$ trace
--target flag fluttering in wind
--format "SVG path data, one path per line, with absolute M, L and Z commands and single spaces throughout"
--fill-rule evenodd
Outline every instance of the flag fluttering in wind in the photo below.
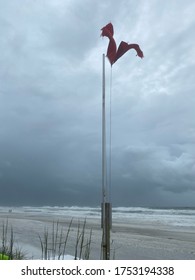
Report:
M 124 55 L 128 50 L 133 49 L 135 49 L 137 53 L 137 57 L 138 55 L 141 59 L 142 58 L 144 57 L 143 53 L 140 48 L 138 44 L 129 44 L 123 41 L 122 40 L 119 46 L 117 50 L 117 48 L 115 40 L 113 36 L 114 35 L 114 31 L 112 23 L 109 23 L 101 29 L 102 33 L 101 36 L 105 36 L 108 37 L 109 41 L 109 43 L 107 51 L 107 56 L 112 66 L 122 55 Z
M 111 92 L 112 86 L 110 92 L 110 147 L 109 170 L 109 183 L 107 177 L 107 164 L 106 141 L 106 122 L 105 89 L 105 54 L 103 54 L 102 66 L 102 193 L 101 216 L 101 223 L 103 232 L 102 237 L 102 246 L 101 244 L 102 251 L 102 255 L 104 260 L 110 260 L 110 230 L 112 226 L 112 205 L 110 202 L 111 176 L 111 117 Z M 122 40 L 118 48 L 117 47 L 114 37 L 114 31 L 113 26 L 110 22 L 100 30 L 102 31 L 101 36 L 106 36 L 109 40 L 107 51 L 107 56 L 110 62 L 111 66 L 123 55 L 129 50 L 133 49 L 137 52 L 137 56 L 143 59 L 143 53 L 140 48 L 138 44 L 129 44 L 123 41 Z M 112 82 L 109 84 L 112 85 Z M 111 77 L 112 80 L 112 74 Z

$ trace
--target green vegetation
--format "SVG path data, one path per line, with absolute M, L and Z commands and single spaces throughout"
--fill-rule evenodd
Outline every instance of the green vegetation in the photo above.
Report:
M 0 260 L 18 260 L 25 259 L 25 255 L 22 251 L 21 249 L 17 248 L 14 244 L 14 237 L 13 228 L 11 227 L 9 227 L 8 220 L 5 222 L 3 222 L 2 231 L 0 235 Z

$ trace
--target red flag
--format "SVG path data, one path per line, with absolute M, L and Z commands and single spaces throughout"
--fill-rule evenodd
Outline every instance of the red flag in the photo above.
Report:
M 102 30 L 102 34 L 100 35 L 104 36 L 108 36 L 108 34 L 113 37 L 114 33 L 114 31 L 112 23 L 107 24 L 105 27 L 104 27 L 100 30 Z
M 122 41 L 117 49 L 116 43 L 113 36 L 114 35 L 114 31 L 112 23 L 109 23 L 101 29 L 102 31 L 102 32 L 101 36 L 105 36 L 108 37 L 109 41 L 109 43 L 107 51 L 107 56 L 112 66 L 122 55 L 124 55 L 128 50 L 133 49 L 135 49 L 137 53 L 137 57 L 138 56 L 141 58 L 143 58 L 143 53 L 140 48 L 138 44 L 129 44 L 123 41 Z
M 109 38 L 109 43 L 107 51 L 107 56 L 111 64 L 111 66 L 114 62 L 116 55 L 117 48 L 116 43 L 113 37 L 114 34 L 113 25 L 110 23 L 108 24 L 100 30 L 102 30 L 102 32 L 101 36 L 105 36 Z

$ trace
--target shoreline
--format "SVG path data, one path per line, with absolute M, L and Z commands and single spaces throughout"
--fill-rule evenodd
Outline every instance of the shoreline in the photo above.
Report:
M 127 223 L 113 219 L 113 224 L 111 232 L 111 258 L 113 255 L 116 260 L 166 260 L 195 260 L 195 227 L 188 227 L 166 226 L 161 224 L 149 223 L 132 220 Z M 47 228 L 51 233 L 53 223 L 58 221 L 60 225 L 62 225 L 66 231 L 71 220 L 71 216 L 63 216 L 55 214 L 49 215 L 38 213 L 13 213 L 0 212 L 0 231 L 2 228 L 2 223 L 8 219 L 9 225 L 13 227 L 16 245 L 27 253 L 27 258 L 32 259 L 41 259 L 41 244 L 38 235 L 44 235 L 44 229 Z M 99 260 L 101 252 L 101 239 L 102 233 L 100 225 L 100 218 L 84 217 L 74 217 L 68 241 L 66 253 L 68 255 L 74 255 L 75 245 L 79 220 L 81 226 L 85 219 L 86 218 L 86 236 L 88 236 L 91 228 L 92 230 L 92 237 L 90 259 Z

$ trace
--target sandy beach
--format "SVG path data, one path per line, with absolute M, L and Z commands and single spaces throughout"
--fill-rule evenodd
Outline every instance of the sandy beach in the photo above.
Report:
M 114 218 L 111 234 L 111 257 L 120 260 L 124 259 L 135 260 L 143 259 L 147 260 L 151 259 L 156 260 L 168 260 L 172 259 L 177 260 L 195 260 L 195 227 L 164 226 L 160 224 L 146 223 L 135 220 L 130 220 L 129 223 L 125 223 Z M 37 213 L 18 213 L 0 212 L 0 235 L 2 228 L 3 222 L 9 221 L 9 225 L 13 227 L 15 242 L 16 245 L 26 253 L 26 258 L 33 259 L 41 259 L 41 247 L 38 235 L 43 236 L 46 228 L 50 233 L 52 230 L 53 222 L 59 221 L 59 225 L 64 228 L 64 232 L 67 231 L 71 218 L 67 216 L 64 217 L 56 215 L 48 215 Z M 102 234 L 100 224 L 100 218 L 86 217 L 87 220 L 85 232 L 86 238 L 88 237 L 91 229 L 92 229 L 92 237 L 90 255 L 90 259 L 100 259 L 101 249 L 101 238 Z M 66 251 L 66 254 L 70 255 L 74 255 L 78 225 L 79 222 L 82 227 L 85 217 L 78 217 L 73 219 L 73 222 L 68 240 Z

